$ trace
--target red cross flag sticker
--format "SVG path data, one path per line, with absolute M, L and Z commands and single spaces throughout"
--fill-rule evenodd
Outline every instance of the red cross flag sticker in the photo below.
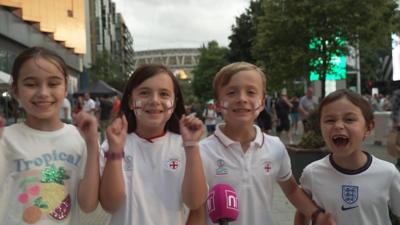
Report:
M 168 161 L 168 165 L 170 169 L 174 170 L 178 169 L 179 165 L 179 160 L 177 159 L 171 159 Z
M 272 163 L 267 161 L 267 162 L 264 163 L 264 169 L 266 173 L 269 173 L 271 171 L 272 167 Z

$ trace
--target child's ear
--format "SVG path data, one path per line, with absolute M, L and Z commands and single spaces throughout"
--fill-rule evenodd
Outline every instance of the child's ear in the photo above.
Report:
M 364 136 L 366 137 L 369 136 L 374 128 L 375 125 L 373 121 L 368 124 L 367 125 L 367 130 Z

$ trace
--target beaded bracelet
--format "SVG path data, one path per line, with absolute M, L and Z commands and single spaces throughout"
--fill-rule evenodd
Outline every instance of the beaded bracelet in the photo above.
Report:
M 182 145 L 184 148 L 189 147 L 193 147 L 198 146 L 198 142 L 196 141 L 183 141 Z
M 124 158 L 124 151 L 117 153 L 112 152 L 108 151 L 104 153 L 105 158 L 108 160 L 119 160 Z

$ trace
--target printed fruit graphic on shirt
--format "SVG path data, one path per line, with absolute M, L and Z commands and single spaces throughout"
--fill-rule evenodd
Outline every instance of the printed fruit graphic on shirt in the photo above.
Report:
M 51 165 L 51 166 L 42 170 L 41 173 L 40 184 L 36 177 L 29 177 L 22 181 L 20 187 L 21 185 L 25 191 L 18 196 L 18 201 L 26 206 L 23 215 L 23 220 L 29 224 L 33 224 L 40 220 L 43 215 L 47 215 L 51 218 L 60 221 L 65 219 L 69 214 L 71 207 L 71 200 L 70 195 L 65 194 L 64 180 L 69 179 L 69 177 L 66 173 L 64 167 L 60 167 L 57 169 L 55 165 Z
M 53 219 L 60 220 L 64 220 L 69 214 L 71 207 L 71 199 L 69 195 L 68 195 L 57 208 L 56 208 L 49 214 Z
M 69 176 L 65 174 L 65 169 L 61 166 L 58 170 L 53 164 L 49 168 L 45 168 L 42 172 L 41 186 L 42 188 L 41 192 L 41 196 L 43 196 L 43 201 L 47 203 L 48 207 L 42 211 L 46 213 L 51 213 L 50 215 L 55 219 L 59 220 L 63 220 L 69 214 L 71 203 L 69 195 L 65 197 L 64 186 L 64 180 L 69 179 Z M 57 214 L 59 216 L 54 216 Z

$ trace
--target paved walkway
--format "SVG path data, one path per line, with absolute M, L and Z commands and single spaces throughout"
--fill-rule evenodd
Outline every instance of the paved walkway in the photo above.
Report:
M 295 212 L 294 208 L 285 197 L 280 188 L 279 185 L 275 185 L 274 189 L 273 210 L 273 218 L 275 222 L 275 225 L 292 225 L 293 223 L 294 212 Z M 373 145 L 376 141 L 375 137 L 371 136 L 364 142 L 363 147 L 365 151 L 369 152 L 375 156 L 384 160 L 394 163 L 395 159 L 389 156 L 386 151 L 386 146 L 382 145 Z M 109 218 L 109 215 L 102 210 L 100 205 L 97 210 L 90 214 L 82 214 L 82 225 L 106 225 Z M 293 139 L 297 140 L 301 137 L 298 135 Z

